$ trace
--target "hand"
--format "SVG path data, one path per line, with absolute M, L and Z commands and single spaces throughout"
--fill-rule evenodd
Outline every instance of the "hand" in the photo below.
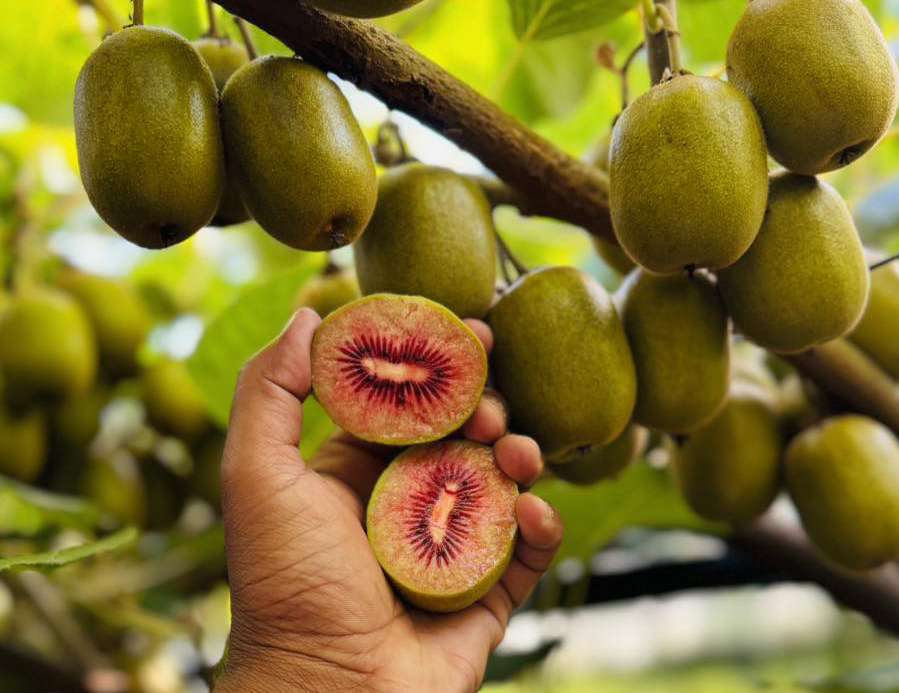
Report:
M 366 504 L 376 479 L 397 450 L 366 443 L 338 432 L 308 465 L 300 457 L 302 402 L 310 393 L 310 345 L 320 318 L 310 310 L 300 311 L 279 339 L 247 364 L 239 379 L 222 467 L 223 505 L 233 615 L 227 663 L 216 685 L 216 691 L 447 691 L 476 691 L 483 677 L 488 655 L 501 641 L 512 611 L 525 601 L 556 552 L 563 532 L 557 514 L 541 499 L 525 492 L 518 499 L 516 509 L 520 532 L 514 558 L 501 582 L 476 604 L 457 614 L 433 615 L 410 608 L 396 597 L 370 549 L 363 524 Z M 541 453 L 533 439 L 506 433 L 506 412 L 498 397 L 487 393 L 462 431 L 468 438 L 494 446 L 498 465 L 521 485 L 535 482 L 542 469 Z M 484 322 L 468 321 L 489 351 L 493 337 Z

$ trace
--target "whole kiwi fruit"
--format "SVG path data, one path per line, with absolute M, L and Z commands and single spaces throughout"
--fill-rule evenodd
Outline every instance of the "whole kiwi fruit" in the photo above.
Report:
M 868 297 L 869 275 L 862 246 L 849 211 L 839 194 L 828 184 L 817 179 L 783 172 L 772 177 L 768 209 L 761 231 L 749 251 L 736 264 L 718 273 L 719 288 L 736 326 L 749 338 L 761 346 L 781 353 L 795 353 L 841 336 L 852 330 L 862 315 Z
M 572 449 L 560 456 L 546 460 L 549 470 L 557 477 L 576 485 L 590 485 L 606 479 L 614 478 L 645 451 L 649 436 L 648 431 L 642 427 L 631 424 L 613 442 L 603 445 L 591 445 Z
M 105 454 L 92 457 L 83 468 L 80 484 L 82 493 L 99 508 L 112 516 L 123 524 L 146 526 L 149 513 L 147 491 L 140 467 L 141 463 L 128 450 L 118 449 Z
M 725 404 L 730 378 L 730 327 L 727 313 L 714 285 L 704 277 L 680 275 L 658 276 L 639 269 L 629 274 L 616 297 L 622 322 L 632 351 L 637 377 L 637 399 L 633 417 L 636 422 L 651 429 L 672 433 L 687 433 L 710 419 Z
M 608 266 L 620 275 L 626 275 L 636 267 L 636 263 L 628 257 L 621 247 L 621 246 L 597 236 L 590 236 L 597 254 L 604 262 Z
M 184 362 L 165 357 L 158 360 L 143 371 L 141 375 L 141 393 L 149 421 L 162 432 L 176 436 L 188 441 L 195 440 L 208 429 L 209 423 L 206 405 Z
M 753 0 L 747 6 L 730 39 L 727 56 L 728 79 L 751 99 L 762 120 L 771 154 L 779 162 L 794 172 L 811 175 L 843 167 L 866 152 L 882 137 L 893 122 L 897 106 L 897 70 L 895 61 L 879 28 L 863 3 L 857 0 Z
M 167 29 L 134 25 L 110 35 L 90 56 L 81 70 L 76 85 L 74 107 L 75 133 L 81 177 L 92 204 L 106 223 L 133 243 L 148 248 L 162 248 L 184 240 L 212 219 L 223 193 L 225 182 L 224 155 L 219 124 L 217 91 L 210 70 L 190 43 Z
M 757 389 L 736 383 L 723 409 L 709 422 L 695 431 L 678 447 L 673 456 L 673 469 L 680 488 L 690 507 L 698 514 L 710 520 L 743 523 L 763 513 L 771 504 L 779 491 L 782 444 L 777 417 L 769 401 L 759 395 Z
M 367 18 L 381 17 L 399 12 L 421 2 L 421 0 L 305 0 L 312 6 L 328 12 L 352 17 Z
M 768 191 L 765 142 L 761 124 L 749 100 L 733 86 L 712 78 L 682 75 L 661 83 L 639 97 L 622 114 L 614 128 L 610 153 L 610 208 L 615 233 L 626 254 L 642 267 L 657 273 L 673 273 L 686 268 L 720 269 L 736 262 L 750 246 L 762 224 Z
M 244 46 L 226 37 L 206 36 L 193 42 L 194 46 L 211 70 L 217 89 L 220 95 L 231 75 L 250 60 Z M 226 156 L 226 183 L 224 192 L 215 215 L 210 223 L 214 226 L 222 227 L 242 223 L 251 218 L 242 200 L 238 183 Z
M 11 299 L 9 304 L 0 315 L 0 368 L 7 400 L 17 409 L 35 401 L 56 401 L 86 393 L 94 383 L 97 369 L 97 349 L 94 335 L 87 317 L 74 299 L 58 290 L 47 288 L 36 288 L 22 291 Z
M 303 250 L 329 250 L 349 244 L 361 234 L 373 213 L 377 194 L 377 184 L 374 163 L 366 140 L 339 88 L 320 70 L 296 58 L 269 56 L 253 60 L 233 74 L 221 96 L 221 114 L 227 155 L 248 211 L 264 230 L 286 245 Z
M 381 176 L 375 213 L 365 232 L 353 246 L 356 269 L 361 290 L 366 294 L 383 292 L 424 296 L 442 304 L 463 318 L 482 318 L 492 303 L 496 281 L 496 246 L 491 206 L 478 185 L 447 169 L 413 163 L 391 169 Z
M 630 420 L 636 396 L 636 380 L 633 361 L 623 327 L 611 298 L 595 280 L 579 270 L 567 266 L 534 270 L 519 279 L 490 311 L 488 319 L 494 333 L 494 347 L 491 358 L 496 386 L 508 401 L 512 429 L 535 438 L 548 458 L 563 454 L 573 448 L 610 442 L 620 435 Z
M 809 537 L 828 558 L 845 567 L 857 570 L 870 569 L 899 558 L 899 444 L 891 431 L 876 421 L 862 416 L 851 415 L 832 418 L 804 432 L 795 438 L 787 450 L 785 469 L 787 485 Z
M 893 377 L 899 379 L 899 262 L 892 262 L 871 272 L 871 285 L 868 304 L 860 321 L 850 336 L 851 340 L 864 351 Z M 880 257 L 874 256 L 875 261 Z
M 297 308 L 308 307 L 314 309 L 322 319 L 344 305 L 361 297 L 359 286 L 354 272 L 349 269 L 336 269 L 332 271 L 327 271 L 306 283 L 298 293 L 296 303 Z
M 39 409 L 34 409 L 20 416 L 16 416 L 0 405 L 0 474 L 12 477 L 26 483 L 32 483 L 40 474 L 46 461 L 47 453 L 47 435 L 45 417 Z
M 123 281 L 76 272 L 66 272 L 58 279 L 58 285 L 77 300 L 90 322 L 96 337 L 101 367 L 105 372 L 114 377 L 133 375 L 138 370 L 137 354 L 150 332 L 152 321 L 147 307 L 136 291 Z

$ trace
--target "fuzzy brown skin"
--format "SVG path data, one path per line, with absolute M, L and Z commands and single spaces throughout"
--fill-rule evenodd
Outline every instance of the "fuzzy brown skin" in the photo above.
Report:
M 244 203 L 250 213 L 263 229 L 286 245 L 302 250 L 317 251 L 334 249 L 351 243 L 362 233 L 374 209 L 377 193 L 374 163 L 364 136 L 340 90 L 324 73 L 299 59 L 268 56 L 253 61 L 236 72 L 229 81 L 222 95 L 221 116 L 228 161 L 238 183 Z
M 363 525 L 366 502 L 380 473 L 393 453 L 340 433 L 324 445 L 316 458 L 306 465 L 298 452 L 302 426 L 302 402 L 311 392 L 310 347 L 319 319 L 308 309 L 300 311 L 279 339 L 244 367 L 237 389 L 222 467 L 224 518 L 233 615 L 228 658 L 215 689 L 220 693 L 245 692 L 350 690 L 383 691 L 476 691 L 483 677 L 489 652 L 499 644 L 512 611 L 524 601 L 550 563 L 561 540 L 561 524 L 554 510 L 532 494 L 521 494 L 515 508 L 521 537 L 510 565 L 500 582 L 481 601 L 456 614 L 435 616 L 407 608 L 392 591 L 370 549 Z M 466 437 L 493 446 L 499 468 L 520 484 L 532 484 L 542 471 L 539 449 L 531 438 L 506 434 L 506 418 L 498 398 L 489 394 L 465 428 Z M 469 323 L 489 351 L 493 339 L 484 323 Z
M 217 93 L 211 72 L 193 46 L 172 31 L 154 27 L 137 26 L 124 29 L 106 39 L 86 61 L 76 83 L 74 118 L 81 178 L 93 206 L 106 222 L 129 241 L 147 248 L 162 248 L 184 240 L 212 219 L 225 188 L 225 164 L 219 123 Z

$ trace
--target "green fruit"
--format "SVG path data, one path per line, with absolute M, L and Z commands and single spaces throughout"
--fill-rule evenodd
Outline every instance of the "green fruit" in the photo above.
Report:
M 209 423 L 206 406 L 197 387 L 183 362 L 162 358 L 146 369 L 141 375 L 141 390 L 149 421 L 162 432 L 188 440 L 196 439 L 207 430 Z
M 469 606 L 485 595 L 502 577 L 511 560 L 517 532 L 515 508 L 518 495 L 518 486 L 497 467 L 492 448 L 468 441 L 446 441 L 434 444 L 412 447 L 397 457 L 380 476 L 372 492 L 367 510 L 366 525 L 369 542 L 379 563 L 406 600 L 419 608 L 440 612 L 458 611 Z
M 77 80 L 74 109 L 75 130 L 81 176 L 89 198 L 100 216 L 125 238 L 146 248 L 162 248 L 182 241 L 210 221 L 220 201 L 225 183 L 224 157 L 219 124 L 217 94 L 212 75 L 192 45 L 168 29 L 135 25 L 107 37 L 87 60 Z
M 629 425 L 617 439 L 605 445 L 592 445 L 570 450 L 563 456 L 547 460 L 548 467 L 554 475 L 568 482 L 579 485 L 591 485 L 603 480 L 615 477 L 644 452 L 648 441 L 648 432 L 639 426 Z
M 92 325 L 96 338 L 102 368 L 114 377 L 133 375 L 138 370 L 137 356 L 150 331 L 152 324 L 148 310 L 137 292 L 124 282 L 101 277 L 73 272 L 62 275 L 58 284 L 78 301 Z
M 746 522 L 763 513 L 771 504 L 779 491 L 782 444 L 776 416 L 769 403 L 758 397 L 752 388 L 738 386 L 734 388 L 724 409 L 707 424 L 694 432 L 674 454 L 674 471 L 682 492 L 693 510 L 707 519 L 737 523 Z
M 573 448 L 608 443 L 618 437 L 630 420 L 636 396 L 636 382 L 633 361 L 623 328 L 611 299 L 596 281 L 574 268 L 557 267 L 536 270 L 519 279 L 488 314 L 495 342 L 492 358 L 493 372 L 497 387 L 508 400 L 512 429 L 534 437 L 548 458 L 558 456 Z
M 224 435 L 216 432 L 204 440 L 194 453 L 194 466 L 190 478 L 190 486 L 193 491 L 217 510 L 221 509 L 221 497 L 220 468 L 224 451 L 225 439 Z
M 14 416 L 0 407 L 0 474 L 12 477 L 26 483 L 31 483 L 39 476 L 45 464 L 47 455 L 46 428 L 44 415 L 36 409 L 23 416 Z
M 850 339 L 864 351 L 894 378 L 899 378 L 899 262 L 893 262 L 871 272 L 871 286 L 869 300 L 864 313 L 854 332 L 850 335 Z
M 320 70 L 295 58 L 269 56 L 254 60 L 238 70 L 229 81 L 222 95 L 221 113 L 227 156 L 233 168 L 246 207 L 263 229 L 288 246 L 304 250 L 328 250 L 349 244 L 362 233 L 373 212 L 377 194 L 375 167 L 367 142 L 342 93 Z
M 316 331 L 311 348 L 312 383 L 316 398 L 334 422 L 346 431 L 363 440 L 390 445 L 407 445 L 441 439 L 461 427 L 474 411 L 481 397 L 487 377 L 487 357 L 482 343 L 467 325 L 446 308 L 426 298 L 388 294 L 375 294 L 347 304 L 324 319 Z
M 355 275 L 352 270 L 339 270 L 332 273 L 326 273 L 312 279 L 298 292 L 296 304 L 298 308 L 309 307 L 316 311 L 320 317 L 324 318 L 335 310 L 350 302 L 360 298 L 361 294 Z
M 81 484 L 83 494 L 104 512 L 110 514 L 123 524 L 146 526 L 148 512 L 146 490 L 139 463 L 130 453 L 124 450 L 117 450 L 107 455 L 91 459 L 84 468 Z
M 442 304 L 462 317 L 483 317 L 492 303 L 496 281 L 496 260 L 494 230 L 491 207 L 479 186 L 450 170 L 417 164 L 410 164 L 389 170 L 381 177 L 375 213 L 364 234 L 354 245 L 354 256 L 361 289 L 366 294 L 383 292 L 423 296 Z
M 893 434 L 881 424 L 865 417 L 854 415 L 834 418 L 804 432 L 792 442 L 787 452 L 785 468 L 787 485 L 809 537 L 832 561 L 849 568 L 859 570 L 870 569 L 899 558 L 899 444 Z
M 15 296 L 0 317 L 0 364 L 7 400 L 18 407 L 36 400 L 56 401 L 86 393 L 94 383 L 97 367 L 97 359 L 95 338 L 85 314 L 74 300 L 60 291 L 49 289 L 35 289 Z
M 768 191 L 765 140 L 759 119 L 746 96 L 730 85 L 715 79 L 687 75 L 676 77 L 649 90 L 626 109 L 614 127 L 610 158 L 610 209 L 615 232 L 626 254 L 643 267 L 658 273 L 673 273 L 683 269 L 700 267 L 719 269 L 735 263 L 751 245 L 763 220 Z
M 814 178 L 783 173 L 772 176 L 768 212 L 756 242 L 739 262 L 719 273 L 719 288 L 736 326 L 758 345 L 782 353 L 795 353 L 844 335 L 856 325 L 865 307 L 869 285 L 869 276 L 862 247 L 851 216 L 841 197 L 830 185 Z
M 682 275 L 660 276 L 637 270 L 627 277 L 617 298 L 622 322 L 632 351 L 637 377 L 637 400 L 633 415 L 635 421 L 651 429 L 673 433 L 687 433 L 709 420 L 725 404 L 730 378 L 730 327 L 728 317 L 715 287 L 702 276 L 689 277 Z
M 178 520 L 184 507 L 186 498 L 178 477 L 162 463 L 154 459 L 148 459 L 138 462 L 146 494 L 147 510 L 146 522 L 144 526 L 150 529 L 165 529 L 170 527 Z
M 884 37 L 865 6 L 858 0 L 752 0 L 730 38 L 727 61 L 729 81 L 748 95 L 761 117 L 772 156 L 791 171 L 811 175 L 847 165 L 870 149 L 884 134 L 892 123 L 897 108 L 897 68 Z
M 596 236 L 591 236 L 596 252 L 605 263 L 612 269 L 621 275 L 625 275 L 635 268 L 636 264 L 627 255 L 623 250 L 621 246 Z
M 194 46 L 211 70 L 218 92 L 222 92 L 230 76 L 250 60 L 246 50 L 241 44 L 234 42 L 227 38 L 207 37 L 193 42 Z M 242 223 L 248 220 L 250 216 L 240 196 L 240 189 L 230 164 L 226 159 L 226 183 L 224 192 L 211 225 L 219 227 Z
M 60 447 L 68 447 L 80 449 L 86 449 L 94 439 L 99 431 L 101 422 L 100 418 L 104 409 L 110 401 L 110 392 L 105 389 L 95 388 L 80 396 L 69 398 L 55 406 L 50 413 L 50 421 L 54 442 L 58 443 Z
M 416 4 L 422 0 L 306 0 L 311 5 L 325 11 L 352 17 L 369 18 L 385 16 L 399 12 Z

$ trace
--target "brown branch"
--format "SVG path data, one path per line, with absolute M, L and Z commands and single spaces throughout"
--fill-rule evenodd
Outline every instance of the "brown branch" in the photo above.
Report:
M 843 339 L 834 341 L 800 354 L 786 357 L 804 376 L 812 380 L 827 393 L 838 398 L 857 411 L 875 418 L 899 435 L 899 386 L 878 366 L 854 345 Z
M 665 72 L 670 66 L 670 59 L 669 48 L 666 31 L 662 30 L 654 33 L 644 22 L 645 41 L 647 48 L 647 56 L 652 84 L 658 84 L 663 79 Z M 676 0 L 656 0 L 654 4 L 665 6 L 675 20 L 677 16 L 676 7 Z
M 752 555 L 758 562 L 783 574 L 820 585 L 839 602 L 867 616 L 874 624 L 893 633 L 899 633 L 899 567 L 892 563 L 878 570 L 865 573 L 856 573 L 840 569 L 827 562 L 810 544 L 801 530 L 766 517 L 745 530 L 739 531 L 731 537 L 730 543 Z
M 568 156 L 471 88 L 387 32 L 370 23 L 321 13 L 303 3 L 287 0 L 221 0 L 218 4 L 250 21 L 282 41 L 303 58 L 323 69 L 334 73 L 382 99 L 392 108 L 409 113 L 473 154 L 495 173 L 529 200 L 536 213 L 572 223 L 610 240 L 614 240 L 607 204 L 608 181 L 605 174 L 586 163 Z

